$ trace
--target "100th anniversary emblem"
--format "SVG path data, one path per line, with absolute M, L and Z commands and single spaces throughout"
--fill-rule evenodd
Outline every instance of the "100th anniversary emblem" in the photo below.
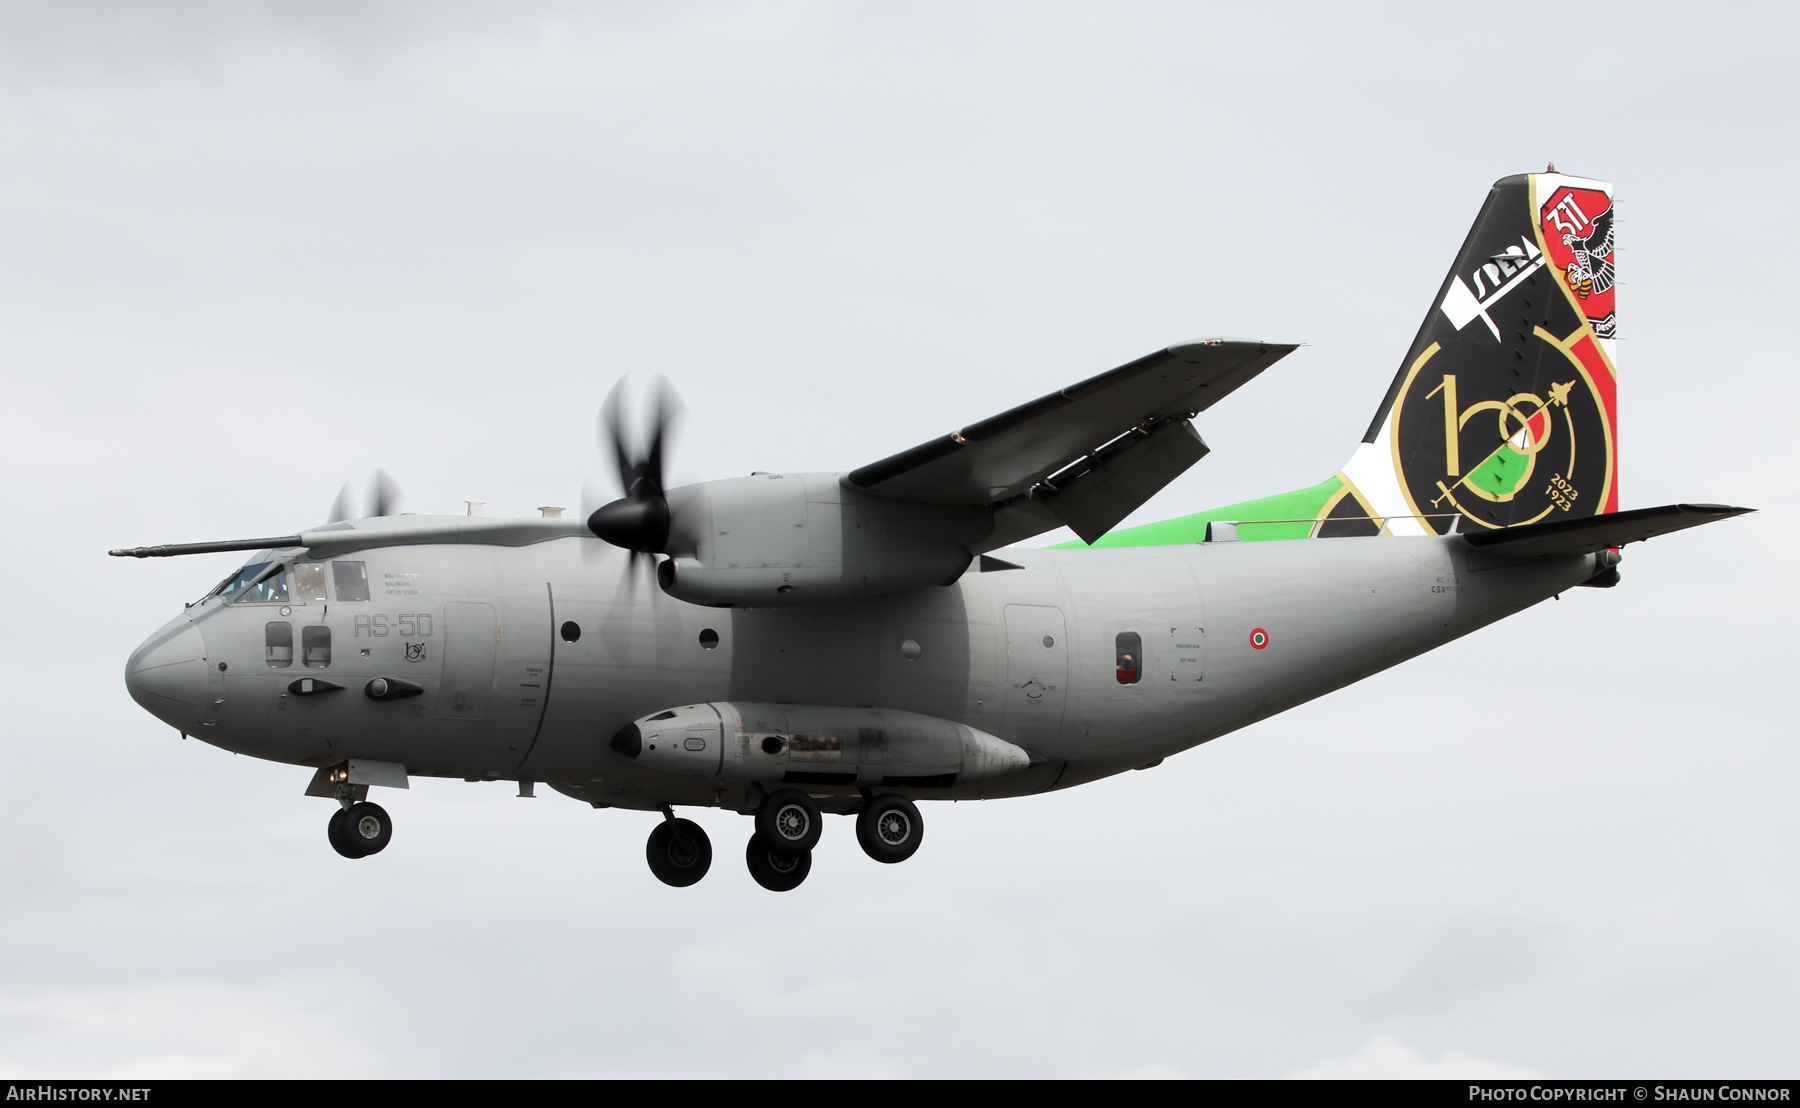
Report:
M 1597 340 L 1596 323 L 1613 330 L 1610 197 L 1590 190 L 1558 189 L 1537 208 L 1537 228 L 1523 220 L 1464 262 L 1470 272 L 1452 274 L 1430 331 L 1434 340 L 1417 354 L 1394 401 L 1392 444 L 1397 475 L 1414 511 L 1438 532 L 1523 525 L 1571 513 L 1584 516 L 1607 510 L 1614 499 L 1614 447 L 1608 410 L 1613 371 Z

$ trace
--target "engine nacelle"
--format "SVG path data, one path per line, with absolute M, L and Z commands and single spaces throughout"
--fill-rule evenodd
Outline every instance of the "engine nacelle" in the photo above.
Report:
M 907 711 L 758 703 L 712 702 L 672 709 L 639 719 L 612 737 L 611 748 L 653 769 L 725 781 L 841 786 L 940 787 L 992 779 L 1028 769 L 1033 757 L 1015 745 L 966 725 Z
M 838 601 L 956 580 L 972 560 L 970 545 L 992 530 L 991 513 L 985 508 L 909 503 L 881 498 L 844 486 L 836 474 L 758 474 L 751 477 L 708 482 L 671 490 L 667 495 L 672 517 L 668 559 L 659 566 L 658 582 L 669 595 L 696 604 L 726 607 L 771 607 Z

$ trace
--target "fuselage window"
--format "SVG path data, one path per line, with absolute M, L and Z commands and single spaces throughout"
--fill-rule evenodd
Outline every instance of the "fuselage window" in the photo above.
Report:
M 369 589 L 366 571 L 366 563 L 362 561 L 340 561 L 332 562 L 332 573 L 338 602 L 369 601 Z
M 331 632 L 329 627 L 321 624 L 303 626 L 301 637 L 303 664 L 310 668 L 328 668 L 331 660 Z
M 293 637 L 291 624 L 286 622 L 267 622 L 265 626 L 265 644 L 267 665 L 272 668 L 289 668 L 293 660 Z
M 294 565 L 295 586 L 297 598 L 301 600 L 329 600 L 326 590 L 326 577 L 324 564 L 317 562 L 301 562 Z
M 268 568 L 236 592 L 235 599 L 237 603 L 284 603 L 288 601 L 289 595 L 286 570 L 284 566 L 276 565 Z
M 1123 632 L 1116 635 L 1116 681 L 1122 685 L 1138 684 L 1142 674 L 1142 641 L 1140 635 L 1134 632 Z

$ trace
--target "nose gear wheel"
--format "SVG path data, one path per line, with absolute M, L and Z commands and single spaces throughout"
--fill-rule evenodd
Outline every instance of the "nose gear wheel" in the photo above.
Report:
M 335 850 L 346 858 L 358 859 L 380 852 L 392 840 L 392 818 L 378 805 L 367 802 L 360 802 L 334 812 L 328 824 L 328 839 Z
M 703 878 L 709 870 L 713 853 L 709 838 L 699 825 L 687 819 L 670 819 L 659 823 L 650 833 L 646 846 L 647 861 L 653 874 L 664 883 L 676 887 L 691 886 Z

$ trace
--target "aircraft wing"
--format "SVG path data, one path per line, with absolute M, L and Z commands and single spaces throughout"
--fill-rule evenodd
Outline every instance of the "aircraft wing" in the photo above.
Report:
M 1753 511 L 1749 508 L 1710 504 L 1676 504 L 1462 534 L 1466 542 L 1490 554 L 1521 559 L 1572 556 L 1592 553 Z
M 1298 346 L 1236 339 L 1203 339 L 1178 344 L 849 473 L 848 482 L 875 495 L 907 502 L 986 506 L 1010 499 L 1135 429 L 1151 430 L 1157 425 L 1181 422 L 1217 402 Z

